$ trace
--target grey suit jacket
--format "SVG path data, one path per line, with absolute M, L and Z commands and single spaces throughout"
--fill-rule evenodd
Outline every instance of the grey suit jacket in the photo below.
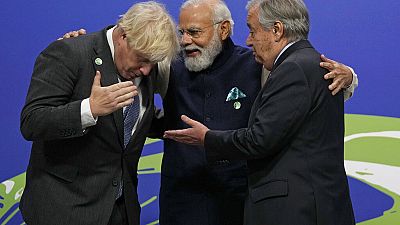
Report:
M 210 131 L 206 133 L 205 146 L 208 160 L 216 160 L 225 158 L 238 159 L 247 159 L 248 165 L 248 194 L 245 206 L 245 225 L 350 225 L 355 224 L 346 176 L 344 168 L 344 154 L 343 149 L 344 137 L 343 92 L 333 97 L 327 87 L 329 81 L 324 80 L 323 75 L 327 72 L 319 66 L 320 56 L 314 49 L 308 41 L 303 40 L 296 43 L 288 48 L 280 57 L 272 70 L 269 80 L 260 92 L 254 103 L 247 128 L 234 131 Z
M 26 186 L 20 204 L 21 211 L 26 222 L 31 225 L 39 224 L 60 225 L 96 225 L 107 224 L 113 208 L 118 185 L 122 175 L 124 183 L 124 195 L 130 224 L 139 224 L 140 207 L 137 196 L 137 165 L 153 115 L 153 75 L 144 77 L 141 83 L 143 102 L 147 108 L 130 141 L 125 150 L 123 146 L 123 120 L 122 109 L 118 110 L 110 115 L 99 117 L 96 125 L 82 130 L 80 109 L 81 101 L 90 96 L 93 81 L 96 69 L 101 72 L 101 86 L 107 86 L 118 82 L 116 70 L 107 41 L 106 30 L 75 38 L 53 42 L 37 57 L 25 105 L 21 114 L 21 132 L 27 140 L 33 141 L 30 159 L 26 177 Z M 97 57 L 102 59 L 102 65 L 98 65 L 94 62 Z

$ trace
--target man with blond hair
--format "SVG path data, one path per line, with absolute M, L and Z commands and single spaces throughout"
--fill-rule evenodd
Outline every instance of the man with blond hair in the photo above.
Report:
M 136 3 L 121 17 L 116 26 L 108 27 L 101 31 L 77 38 L 56 41 L 48 46 L 37 58 L 25 104 L 21 114 L 21 132 L 26 139 L 33 142 L 29 165 L 27 170 L 26 185 L 20 204 L 22 215 L 28 225 L 129 225 L 139 225 L 140 208 L 137 195 L 137 166 L 154 111 L 152 69 L 157 62 L 174 57 L 179 48 L 174 23 L 162 5 L 154 2 Z
M 179 30 L 182 49 L 181 57 L 171 63 L 171 68 L 167 61 L 159 64 L 159 75 L 158 90 L 163 97 L 164 117 L 154 123 L 154 127 L 161 131 L 158 136 L 166 129 L 178 129 L 188 127 L 180 119 L 181 114 L 185 114 L 204 123 L 212 129 L 234 129 L 246 127 L 252 104 L 266 76 L 261 76 L 262 66 L 255 61 L 251 50 L 234 44 L 231 38 L 234 23 L 229 9 L 222 0 L 187 0 L 182 4 L 179 19 Z M 171 140 L 165 140 L 162 167 L 160 197 L 160 215 L 159 220 L 161 225 L 242 225 L 244 202 L 247 188 L 246 167 L 245 161 L 223 159 L 208 164 L 201 147 L 185 145 Z M 335 77 L 332 84 L 329 80 L 323 87 L 332 90 L 333 95 L 345 86 L 350 85 L 353 77 L 349 69 L 342 64 L 324 58 L 324 65 L 332 71 L 324 76 L 328 79 Z M 79 31 L 66 33 L 63 37 L 77 36 L 85 32 Z M 350 86 L 347 92 L 350 96 L 355 86 Z

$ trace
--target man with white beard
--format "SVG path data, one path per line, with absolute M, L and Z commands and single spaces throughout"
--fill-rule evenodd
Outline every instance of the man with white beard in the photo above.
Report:
M 159 77 L 158 91 L 163 98 L 164 117 L 154 121 L 152 137 L 162 137 L 164 130 L 175 130 L 189 127 L 179 118 L 184 114 L 214 130 L 230 130 L 247 127 L 248 119 L 252 105 L 268 73 L 262 73 L 262 65 L 255 62 L 252 50 L 234 44 L 230 37 L 233 29 L 233 21 L 229 10 L 223 1 L 217 0 L 188 0 L 182 4 L 179 20 L 179 31 L 181 36 L 182 56 L 170 64 L 166 62 L 159 64 Z M 243 225 L 244 201 L 247 189 L 246 166 L 245 161 L 236 161 L 222 160 L 211 165 L 206 162 L 204 151 L 197 149 L 202 147 L 185 145 L 168 139 L 164 141 L 164 153 L 162 165 L 160 197 L 160 225 Z M 358 82 L 356 75 L 346 66 L 326 58 L 322 56 L 322 66 L 331 71 L 325 75 L 325 79 L 334 79 L 328 88 L 335 94 L 346 86 L 344 96 L 350 97 Z M 67 38 L 85 34 L 84 30 L 66 33 L 63 37 Z
M 228 130 L 246 127 L 252 105 L 261 87 L 262 66 L 255 61 L 251 50 L 235 45 L 230 38 L 233 27 L 233 23 L 230 12 L 223 1 L 215 0 L 187 0 L 181 7 L 178 30 L 181 36 L 182 54 L 180 58 L 173 62 L 168 70 L 159 65 L 161 87 L 160 91 L 163 98 L 164 117 L 152 123 L 160 138 L 165 129 L 174 130 L 189 127 L 179 118 L 183 114 L 201 122 L 209 128 L 219 130 Z M 247 188 L 246 165 L 244 161 L 236 161 L 222 160 L 212 164 L 207 164 L 204 152 L 198 149 L 203 147 L 185 145 L 166 138 L 164 142 L 164 153 L 162 165 L 160 197 L 160 225 L 243 225 L 243 214 L 244 200 Z M 336 77 L 330 87 L 334 94 L 344 87 L 357 82 L 357 78 L 353 79 L 351 71 L 344 65 L 326 59 L 324 66 L 333 70 L 327 74 L 326 78 Z M 351 86 L 350 91 L 355 87 Z

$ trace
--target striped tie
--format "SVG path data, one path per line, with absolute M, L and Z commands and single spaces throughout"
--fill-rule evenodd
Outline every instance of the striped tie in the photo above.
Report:
M 137 94 L 135 97 L 134 95 L 134 100 L 131 104 L 127 106 L 124 112 L 124 148 L 129 142 L 130 138 L 132 134 L 132 130 L 138 118 L 140 109 L 139 98 Z
M 132 135 L 132 130 L 138 118 L 140 109 L 140 103 L 138 95 L 136 95 L 133 102 L 125 108 L 123 115 L 124 119 L 124 145 L 125 149 L 126 147 L 129 142 Z M 122 196 L 123 190 L 123 181 L 121 177 L 121 181 L 118 187 L 118 191 L 116 196 L 116 200 L 117 199 Z

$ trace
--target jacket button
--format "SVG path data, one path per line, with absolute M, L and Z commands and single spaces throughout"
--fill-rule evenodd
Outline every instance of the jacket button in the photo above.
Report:
M 112 181 L 112 184 L 115 188 L 118 184 L 118 180 L 114 178 Z

